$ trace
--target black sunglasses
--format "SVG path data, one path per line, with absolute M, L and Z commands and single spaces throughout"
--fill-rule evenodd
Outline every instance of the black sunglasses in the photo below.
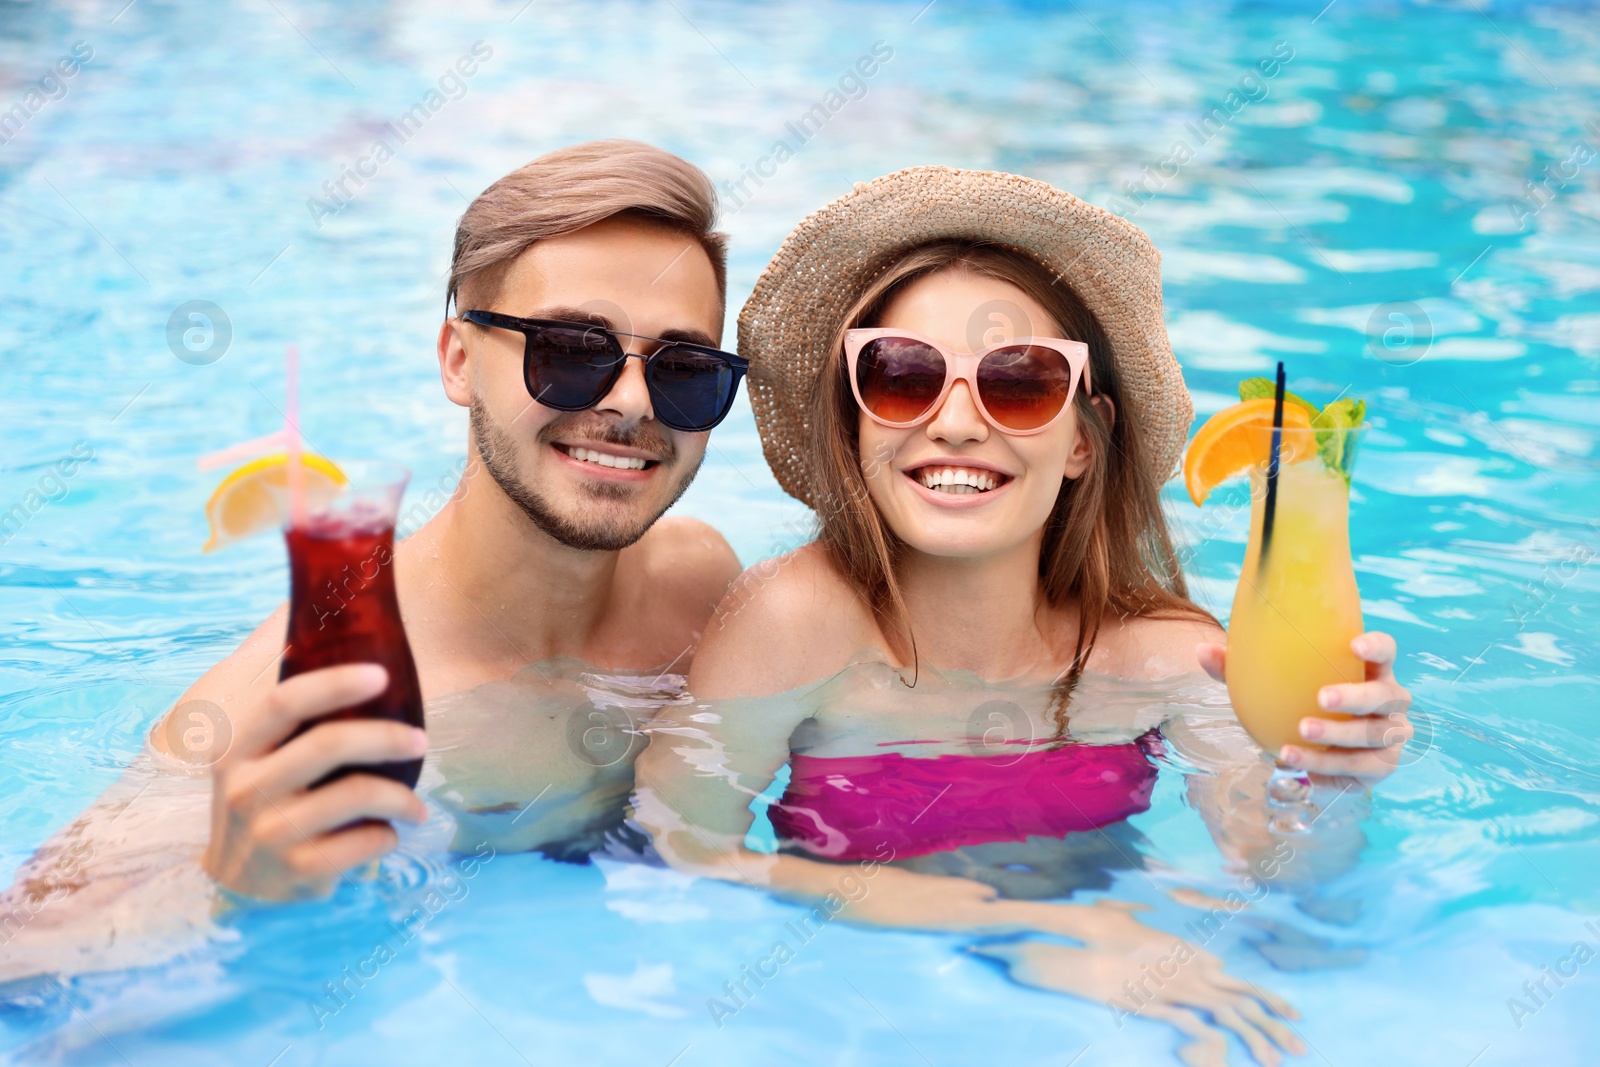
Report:
M 739 382 L 748 369 L 748 361 L 734 354 L 688 342 L 644 337 L 593 325 L 552 320 L 527 319 L 481 310 L 468 310 L 460 317 L 480 326 L 518 331 L 525 335 L 524 380 L 528 392 L 539 404 L 570 413 L 593 408 L 612 390 L 629 358 L 621 339 L 627 337 L 659 342 L 659 348 L 643 358 L 645 380 L 657 421 L 686 433 L 708 431 L 720 423 L 730 410 Z

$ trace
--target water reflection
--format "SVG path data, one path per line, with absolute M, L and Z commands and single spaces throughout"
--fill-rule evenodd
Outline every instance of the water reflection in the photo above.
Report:
M 582 863 L 595 851 L 636 852 L 643 841 L 625 826 L 626 806 L 633 787 L 633 763 L 646 744 L 642 728 L 658 710 L 687 704 L 684 676 L 664 672 L 605 672 L 568 657 L 528 666 L 507 681 L 490 683 L 431 702 L 428 710 L 430 753 L 419 788 L 455 820 L 454 848 L 468 850 L 485 841 L 504 852 L 537 851 L 549 858 Z

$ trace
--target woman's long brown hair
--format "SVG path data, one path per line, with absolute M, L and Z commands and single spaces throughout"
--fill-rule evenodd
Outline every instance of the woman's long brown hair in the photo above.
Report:
M 1045 527 L 1039 562 L 1040 587 L 1047 604 L 1058 608 L 1077 596 L 1079 625 L 1073 659 L 1057 679 L 1058 735 L 1065 729 L 1061 716 L 1106 619 L 1129 617 L 1212 619 L 1190 600 L 1159 502 L 1159 483 L 1148 473 L 1142 429 L 1122 398 L 1116 364 L 1098 321 L 1067 284 L 1031 258 L 1004 247 L 971 241 L 944 241 L 914 248 L 892 263 L 866 288 L 838 328 L 833 342 L 834 363 L 819 376 L 811 401 L 812 450 L 814 458 L 813 504 L 820 521 L 819 541 L 838 570 L 871 607 L 895 654 L 915 662 L 915 637 L 895 571 L 905 547 L 870 501 L 864 469 L 891 458 L 860 455 L 858 410 L 842 351 L 845 330 L 873 326 L 894 297 L 915 279 L 948 270 L 961 270 L 1002 280 L 1016 286 L 1049 312 L 1065 338 L 1086 343 L 1094 396 L 1109 398 L 1116 413 L 1110 424 L 1085 389 L 1076 391 L 1076 416 L 1091 445 L 1090 465 L 1078 479 L 1064 480 Z

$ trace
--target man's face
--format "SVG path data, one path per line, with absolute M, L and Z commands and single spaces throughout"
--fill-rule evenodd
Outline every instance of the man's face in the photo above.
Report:
M 500 488 L 540 529 L 568 547 L 611 552 L 636 542 L 687 487 L 703 458 L 708 434 L 673 430 L 656 420 L 639 360 L 630 358 L 614 388 L 592 409 L 568 414 L 539 404 L 530 396 L 523 380 L 524 335 L 451 319 L 440 334 L 440 354 L 447 395 L 471 410 L 472 437 L 483 463 Z M 640 336 L 720 345 L 722 307 L 710 258 L 696 239 L 649 222 L 615 217 L 565 236 L 539 241 L 514 261 L 490 306 L 468 302 L 460 310 L 488 310 L 521 317 L 582 322 Z M 624 336 L 623 346 L 629 354 L 649 355 L 656 342 Z

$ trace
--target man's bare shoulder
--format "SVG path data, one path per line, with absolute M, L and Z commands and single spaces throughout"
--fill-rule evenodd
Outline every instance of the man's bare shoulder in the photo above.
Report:
M 185 692 L 150 736 L 152 744 L 157 750 L 170 755 L 168 739 L 171 732 L 164 728 L 166 719 L 192 701 L 207 701 L 220 707 L 235 732 L 251 717 L 260 713 L 277 678 L 277 663 L 283 653 L 288 607 L 285 603 L 266 618 L 235 650 L 208 670 Z
M 821 546 L 812 543 L 749 568 L 733 583 L 710 625 L 695 664 L 690 684 L 698 696 L 756 696 L 785 691 L 829 676 L 843 667 L 857 650 L 879 640 L 875 621 L 867 604 L 839 572 Z
M 719 611 L 717 625 L 729 626 L 735 613 L 750 610 L 772 621 L 797 626 L 837 619 L 854 608 L 863 618 L 870 617 L 865 603 L 839 571 L 823 547 L 814 542 L 750 567 L 737 577 Z
M 1198 618 L 1158 618 L 1130 616 L 1103 624 L 1090 665 L 1092 670 L 1134 680 L 1153 680 L 1195 672 L 1200 669 L 1195 649 L 1201 643 L 1219 643 L 1225 640 L 1225 632 L 1213 620 Z
M 740 562 L 725 538 L 715 528 L 700 520 L 681 515 L 659 519 L 638 543 L 624 552 L 631 553 L 641 579 L 648 582 L 660 601 L 688 606 L 691 611 L 702 611 L 708 617 L 740 572 Z

